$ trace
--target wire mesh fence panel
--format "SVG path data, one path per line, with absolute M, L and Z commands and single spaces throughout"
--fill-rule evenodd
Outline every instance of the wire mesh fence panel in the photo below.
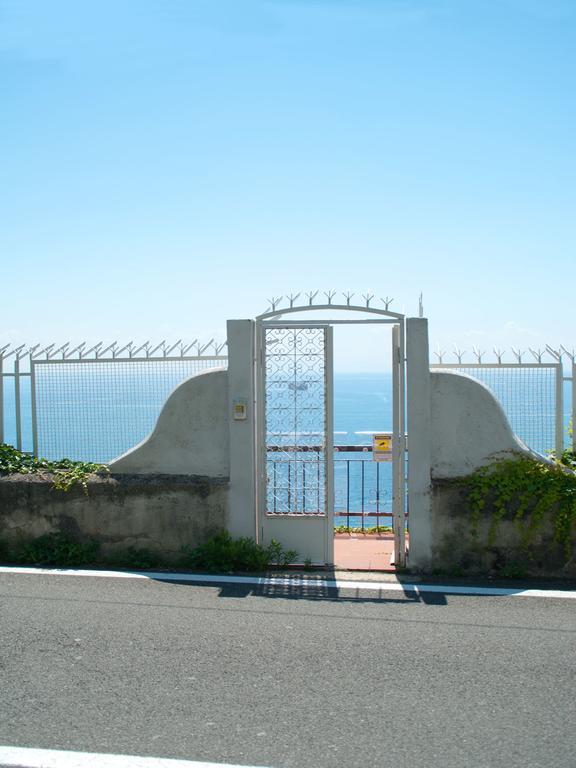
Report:
M 199 358 L 149 359 L 134 360 L 33 361 L 33 375 L 38 455 L 51 459 L 68 458 L 88 461 L 107 462 L 127 451 L 146 437 L 152 430 L 163 405 L 174 388 L 190 376 L 211 368 L 225 366 L 226 361 L 222 359 Z
M 562 404 L 557 404 L 557 384 L 558 366 L 542 364 L 535 365 L 529 364 L 514 365 L 496 364 L 484 364 L 478 365 L 454 364 L 431 367 L 449 367 L 479 380 L 489 387 L 502 406 L 514 433 L 528 446 L 539 453 L 545 454 L 555 449 L 557 408 Z

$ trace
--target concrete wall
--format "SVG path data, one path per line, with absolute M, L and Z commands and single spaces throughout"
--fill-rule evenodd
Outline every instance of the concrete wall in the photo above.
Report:
M 255 463 L 254 370 L 255 355 L 254 321 L 248 320 L 228 320 L 227 325 L 228 353 L 228 398 L 227 409 L 229 425 L 230 489 L 229 530 L 233 537 L 246 536 L 259 539 L 256 527 Z M 236 405 L 244 405 L 246 418 L 238 421 L 232 417 Z
M 547 514 L 536 529 L 527 534 L 530 518 L 528 514 L 521 522 L 515 520 L 512 505 L 493 531 L 495 511 L 488 500 L 480 515 L 476 529 L 467 508 L 464 489 L 452 485 L 446 480 L 435 480 L 433 484 L 431 525 L 433 533 L 432 548 L 432 568 L 428 570 L 457 575 L 488 575 L 576 578 L 576 528 L 573 532 L 568 554 L 564 543 L 555 540 L 555 526 L 552 512 Z
M 113 473 L 199 475 L 214 477 L 229 477 L 228 377 L 226 369 L 212 369 L 193 376 L 178 386 L 172 393 L 162 409 L 153 432 L 144 441 L 110 463 L 110 468 Z
M 407 404 L 408 460 L 408 499 L 410 534 L 408 566 L 427 566 L 431 561 L 431 448 L 432 431 L 431 426 L 431 377 L 429 362 L 428 324 L 425 318 L 407 318 L 406 323 L 406 370 Z
M 194 547 L 227 526 L 227 505 L 228 485 L 226 479 L 150 474 L 146 475 L 115 475 L 90 479 L 87 496 L 77 485 L 66 492 L 53 489 L 52 480 L 33 475 L 13 475 L 0 478 L 0 541 L 11 546 L 54 532 L 62 532 L 79 541 L 94 539 L 100 542 L 103 555 L 110 555 L 128 548 L 147 549 L 155 553 L 168 563 L 178 563 L 183 546 Z
M 572 561 L 566 557 L 565 547 L 554 540 L 555 530 L 551 515 L 530 537 L 527 545 L 526 528 L 529 524 L 529 515 L 520 523 L 514 519 L 514 509 L 510 508 L 491 535 L 494 517 L 489 498 L 477 524 L 470 518 L 463 488 L 453 483 L 456 478 L 464 478 L 478 469 L 503 459 L 526 458 L 542 462 L 547 460 L 530 450 L 515 436 L 499 403 L 486 386 L 469 376 L 451 371 L 434 370 L 430 375 L 431 463 L 432 492 L 430 509 L 429 558 L 410 558 L 410 566 L 424 572 L 436 571 L 466 575 L 486 575 L 490 574 L 550 576 L 576 576 L 576 531 L 574 532 Z M 424 542 L 417 542 L 421 550 Z

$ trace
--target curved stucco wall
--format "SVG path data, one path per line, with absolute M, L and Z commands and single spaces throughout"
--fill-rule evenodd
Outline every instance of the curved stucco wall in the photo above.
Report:
M 111 462 L 109 466 L 112 473 L 202 475 L 213 477 L 229 477 L 229 427 L 227 418 L 228 406 L 228 372 L 224 369 L 211 369 L 187 379 L 172 392 L 162 409 L 153 432 L 146 439 L 129 451 Z
M 489 389 L 481 382 L 467 375 L 446 370 L 435 370 L 430 373 L 431 391 L 431 472 L 433 478 L 446 478 L 464 476 L 498 459 L 511 458 L 520 454 L 542 459 L 524 445 L 513 432 L 501 405 Z

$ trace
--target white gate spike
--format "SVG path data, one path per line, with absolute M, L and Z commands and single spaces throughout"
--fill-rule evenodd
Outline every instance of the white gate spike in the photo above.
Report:
M 66 358 L 68 358 L 77 353 L 79 358 L 80 358 L 81 360 L 84 349 L 85 345 L 86 347 L 86 342 L 84 341 L 72 350 L 66 354 Z
M 288 295 L 289 305 L 290 303 L 290 308 L 293 308 L 294 304 L 295 301 L 299 298 L 300 294 L 300 292 L 296 294 L 292 293 Z
M 87 355 L 94 353 L 96 358 L 98 357 L 99 351 L 103 343 L 104 342 L 100 341 L 85 353 Z
M 319 291 L 317 290 L 313 292 L 306 292 L 306 295 L 309 301 L 309 306 L 313 305 L 314 298 L 315 298 Z
M 148 341 L 138 347 L 133 353 L 134 356 L 137 356 L 139 352 L 143 351 L 141 350 L 146 350 L 146 353 L 149 345 L 149 341 Z
M 366 308 L 369 308 L 371 300 L 374 298 L 374 294 L 370 294 L 368 293 L 366 294 L 362 294 L 362 297 L 365 299 L 366 303 Z
M 455 344 L 454 349 L 454 355 L 455 355 L 457 359 L 459 364 L 462 364 L 462 359 L 466 352 L 466 350 L 460 350 Z
M 395 299 L 388 297 L 384 298 L 379 299 L 383 302 L 385 306 L 385 310 L 388 311 L 390 305 L 393 301 Z
M 544 352 L 540 349 L 534 350 L 530 347 L 529 350 L 539 364 L 540 363 L 542 362 L 542 357 Z
M 279 296 L 281 297 L 273 298 L 269 299 L 270 309 L 270 311 L 274 312 L 277 308 L 283 298 L 283 296 Z
M 473 352 L 477 359 L 478 364 L 482 364 L 482 357 L 485 353 L 486 352 L 480 350 L 474 346 L 473 347 Z
M 331 305 L 333 297 L 336 295 L 336 291 L 331 290 L 324 292 L 325 297 L 326 295 L 328 305 Z
M 562 360 L 562 356 L 563 352 L 561 347 L 558 351 L 553 349 L 550 345 L 546 344 L 546 350 L 557 362 L 561 362 Z
M 512 347 L 512 352 L 514 356 L 515 356 L 518 363 L 518 364 L 522 364 L 522 357 L 525 351 Z
M 349 306 L 350 306 L 350 302 L 352 298 L 353 298 L 355 294 L 351 292 L 345 292 L 342 294 L 346 300 L 346 305 Z
M 576 363 L 576 351 L 573 347 L 572 351 L 568 350 L 565 346 L 561 345 L 560 349 L 569 357 L 572 362 L 572 363 Z
M 499 348 L 495 347 L 494 346 L 493 351 L 496 357 L 497 361 L 499 365 L 502 365 L 502 359 L 504 352 L 504 351 Z

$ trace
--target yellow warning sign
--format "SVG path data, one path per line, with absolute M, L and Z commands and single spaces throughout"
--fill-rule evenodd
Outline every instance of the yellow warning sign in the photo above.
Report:
M 374 461 L 392 461 L 392 434 L 389 433 L 373 434 L 372 457 Z

